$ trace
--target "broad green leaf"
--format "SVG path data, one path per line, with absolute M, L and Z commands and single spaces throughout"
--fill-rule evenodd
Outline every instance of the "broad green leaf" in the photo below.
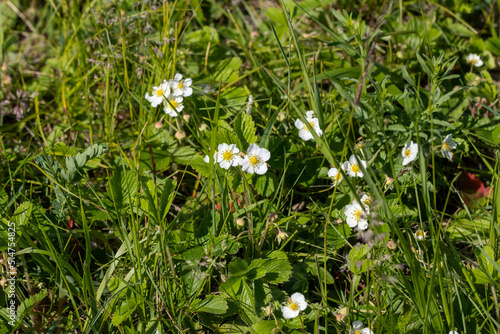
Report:
M 268 197 L 273 195 L 279 184 L 279 182 L 278 177 L 274 174 L 270 172 L 267 173 L 256 177 L 257 179 L 255 183 L 255 189 L 260 195 Z
M 279 328 L 274 320 L 262 320 L 257 323 L 253 325 L 250 329 L 251 333 L 258 334 L 266 334 L 270 333 L 279 332 L 277 329 Z
M 193 31 L 187 34 L 185 38 L 186 44 L 192 44 L 195 48 L 200 49 L 205 49 L 210 42 L 212 47 L 217 45 L 219 42 L 219 35 L 216 29 L 208 26 L 203 26 L 203 28 L 199 30 Z
M 111 323 L 115 326 L 118 326 L 130 316 L 132 315 L 132 314 L 135 310 L 137 306 L 136 299 L 130 297 L 120 305 L 117 311 L 113 314 L 112 321 Z
M 486 48 L 490 51 L 497 56 L 500 56 L 500 39 L 492 37 L 493 38 L 489 38 L 486 42 Z
M 31 214 L 33 206 L 32 203 L 28 202 L 23 202 L 22 204 L 17 207 L 12 217 L 11 218 L 12 222 L 14 222 L 16 226 L 19 226 L 26 225 Z
M 222 298 L 218 296 L 210 295 L 204 300 L 195 299 L 191 306 L 194 311 L 199 312 L 203 312 L 215 314 L 222 314 L 226 312 L 228 308 L 227 302 Z
M 241 59 L 238 57 L 234 57 L 229 59 L 225 59 L 218 63 L 214 71 L 215 74 L 213 78 L 217 83 L 221 83 L 232 82 L 238 79 L 239 75 L 239 69 L 242 63 Z
M 255 124 L 251 116 L 244 113 L 240 113 L 236 118 L 234 124 L 234 129 L 239 140 L 241 144 L 241 149 L 244 153 L 252 143 L 256 143 L 257 140 Z

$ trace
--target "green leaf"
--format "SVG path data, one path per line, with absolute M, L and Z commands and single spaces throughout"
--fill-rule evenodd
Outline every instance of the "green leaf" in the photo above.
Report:
M 108 193 L 111 198 L 118 209 L 121 209 L 125 203 L 134 202 L 137 194 L 138 188 L 138 183 L 136 179 L 137 177 L 135 172 L 128 169 L 124 171 L 122 167 L 117 167 L 112 177 L 109 181 L 108 188 Z
M 214 78 L 215 82 L 220 83 L 232 82 L 238 79 L 239 75 L 239 68 L 241 67 L 242 61 L 239 57 L 233 57 L 229 59 L 224 59 L 223 61 L 219 62 L 214 71 L 215 73 Z
M 327 229 L 327 239 L 328 245 L 334 249 L 339 249 L 345 245 L 347 241 L 347 238 L 351 235 L 352 229 L 346 224 L 341 224 L 340 226 L 336 226 L 332 224 L 330 224 Z
M 271 173 L 266 173 L 265 175 L 257 176 L 257 180 L 255 183 L 255 188 L 257 192 L 258 193 L 263 196 L 269 197 L 273 195 L 279 184 L 279 182 L 278 178 L 275 174 Z
M 199 173 L 203 176 L 208 178 L 212 175 L 213 169 L 213 164 L 211 165 L 203 160 L 203 157 L 197 154 L 198 155 L 194 156 L 192 161 L 190 165 L 193 168 Z
M 315 263 L 317 262 L 313 259 L 309 259 L 305 260 L 306 265 L 307 263 L 308 270 L 311 274 L 317 277 L 323 282 L 325 281 L 325 275 L 327 284 L 332 284 L 334 283 L 334 279 L 330 272 L 327 269 L 326 272 L 322 262 L 318 262 L 318 264 Z
M 491 134 L 492 138 L 492 141 L 497 145 L 499 145 L 500 143 L 500 125 L 496 127 L 495 127 L 492 132 Z
M 205 300 L 195 299 L 192 305 L 193 310 L 197 312 L 203 312 L 215 314 L 222 314 L 226 312 L 228 308 L 227 302 L 223 298 L 213 295 L 209 295 Z
M 355 274 L 360 274 L 367 271 L 372 267 L 373 261 L 367 259 L 368 251 L 366 244 L 361 246 L 354 247 L 349 251 L 348 264 L 349 269 Z
M 113 314 L 112 323 L 114 326 L 118 326 L 130 316 L 131 316 L 137 306 L 136 300 L 133 298 L 129 297 L 128 299 L 121 304 L 117 311 Z
M 493 276 L 494 270 L 494 266 L 492 262 L 493 261 L 495 257 L 495 253 L 492 247 L 488 245 L 484 245 L 486 246 L 482 247 L 482 251 L 478 252 L 478 261 L 481 268 L 486 272 L 492 276 Z
M 19 306 L 17 310 L 17 315 L 18 319 L 23 319 L 30 314 L 33 310 L 47 295 L 47 291 L 42 291 L 32 296 L 29 296 L 29 298 L 23 300 L 21 304 Z
M 28 220 L 31 215 L 32 209 L 33 206 L 31 202 L 23 202 L 22 204 L 17 207 L 12 217 L 11 218 L 12 222 L 14 222 L 16 226 L 22 226 L 27 224 Z
M 497 56 L 500 56 L 500 39 L 498 38 L 492 38 L 494 37 L 490 38 L 486 41 L 486 48 L 490 51 Z
M 408 129 L 402 125 L 400 124 L 392 124 L 387 127 L 387 130 L 392 131 L 404 132 L 408 132 Z
M 274 320 L 262 320 L 255 324 L 251 327 L 251 333 L 258 334 L 264 334 L 276 332 L 276 333 L 280 331 L 276 330 L 275 332 L 275 329 L 279 329 L 279 328 Z
M 271 283 L 280 284 L 286 282 L 290 277 L 292 273 L 292 268 L 285 253 L 281 251 L 274 251 L 268 254 L 265 259 L 257 259 L 252 262 L 249 267 L 249 272 L 255 268 L 256 270 L 256 274 L 255 278 L 262 278 L 267 281 Z
M 210 41 L 212 47 L 217 45 L 219 42 L 219 35 L 216 29 L 208 26 L 203 26 L 202 29 L 191 32 L 186 35 L 185 42 L 188 44 L 192 44 L 195 48 L 199 49 L 203 49 L 207 47 L 207 46 Z
M 246 261 L 242 259 L 239 258 L 235 258 L 230 262 L 229 267 L 229 271 L 230 275 L 235 276 L 239 276 L 243 275 L 248 272 L 248 265 Z
M 251 116 L 244 113 L 240 113 L 236 118 L 234 124 L 234 129 L 239 140 L 241 144 L 241 148 L 244 152 L 247 148 L 248 150 L 249 145 L 256 142 L 257 140 L 255 124 Z

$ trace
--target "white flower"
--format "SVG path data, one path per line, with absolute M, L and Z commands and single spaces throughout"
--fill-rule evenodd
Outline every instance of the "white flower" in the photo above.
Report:
M 443 142 L 441 146 L 441 151 L 442 155 L 451 161 L 452 161 L 452 158 L 453 154 L 451 151 L 451 150 L 456 148 L 457 144 L 456 143 L 452 138 L 452 134 L 448 134 L 443 141 Z
M 182 96 L 187 97 L 192 95 L 193 91 L 194 90 L 190 87 L 192 83 L 192 79 L 187 78 L 189 79 L 182 80 L 182 75 L 178 73 L 177 73 L 172 81 L 171 79 L 170 82 L 170 87 L 172 88 L 174 97 L 175 96 Z
M 367 215 L 369 212 L 369 207 L 362 207 L 357 201 L 353 201 L 353 203 L 346 206 L 344 210 L 344 213 L 347 218 L 347 222 L 348 226 L 352 228 L 357 227 L 362 230 L 368 229 Z
M 210 156 L 206 155 L 203 160 L 205 161 L 203 162 L 209 163 L 210 158 L 208 157 Z M 215 151 L 214 154 L 214 165 L 217 161 L 217 151 Z
M 179 140 L 181 140 L 186 137 L 186 133 L 183 131 L 177 131 L 175 134 L 175 138 Z
M 350 329 L 350 334 L 373 334 L 373 332 L 368 328 L 361 328 L 363 327 L 363 323 L 360 321 L 354 321 L 352 324 L 351 331 Z
M 363 173 L 359 165 L 358 164 L 358 159 L 362 165 L 366 170 L 366 161 L 360 159 L 360 158 L 354 155 L 351 155 L 350 159 L 342 164 L 343 169 L 349 176 L 354 177 L 358 176 L 359 177 L 363 177 Z M 356 157 L 358 158 L 357 160 Z
M 305 141 L 307 141 L 313 138 L 312 134 L 307 126 L 299 119 L 297 119 L 295 123 L 296 128 L 299 129 L 299 136 Z M 319 122 L 317 118 L 313 117 L 315 115 L 314 111 L 307 111 L 306 114 L 306 120 L 311 126 L 319 137 L 320 136 L 322 135 L 322 131 L 319 126 Z
M 300 311 L 304 311 L 307 307 L 307 303 L 305 300 L 305 296 L 300 293 L 297 292 L 293 294 L 285 305 L 281 307 L 281 310 L 285 319 L 288 319 L 297 317 Z
M 253 96 L 251 95 L 249 95 L 247 104 L 245 112 L 249 115 L 251 112 L 254 101 Z
M 421 230 L 417 230 L 415 233 L 415 237 L 417 241 L 424 241 L 427 236 L 427 232 Z
M 333 186 L 335 186 L 339 184 L 343 179 L 343 177 L 342 175 L 337 168 L 331 168 L 328 172 L 328 177 L 332 178 L 333 182 Z
M 172 117 L 176 117 L 178 116 L 178 112 L 182 111 L 184 106 L 183 107 L 182 101 L 183 103 L 183 97 L 181 96 L 176 97 L 174 96 L 170 96 L 163 102 L 164 108 L 164 112 Z
M 150 102 L 152 107 L 154 108 L 161 104 L 165 98 L 169 96 L 171 91 L 170 88 L 169 83 L 165 80 L 164 79 L 163 83 L 158 86 L 154 86 L 152 95 L 150 97 L 149 93 L 146 93 L 145 98 Z
M 239 150 L 234 144 L 229 145 L 225 143 L 223 143 L 218 146 L 218 151 L 216 160 L 222 168 L 227 169 L 232 166 L 238 166 L 241 158 L 238 156 Z
M 266 148 L 261 148 L 256 144 L 251 144 L 248 149 L 247 155 L 245 155 L 243 159 L 241 159 L 240 163 L 242 167 L 242 170 L 247 172 L 247 173 L 251 174 L 255 173 L 261 175 L 265 174 L 268 168 L 266 163 L 270 158 L 270 153 Z
M 405 144 L 405 145 L 402 150 L 402 155 L 404 159 L 403 160 L 402 165 L 406 165 L 413 161 L 417 158 L 418 150 L 418 145 L 412 141 L 408 142 L 410 143 Z
M 288 234 L 280 230 L 279 230 L 277 235 L 276 238 L 278 242 L 278 244 L 282 244 L 280 243 L 285 240 L 289 237 Z
M 466 60 L 468 64 L 469 63 L 476 67 L 480 67 L 483 65 L 483 61 L 481 59 L 479 55 L 475 54 L 470 54 L 466 56 Z
M 459 332 L 457 331 L 449 331 L 449 334 L 459 334 Z
M 362 194 L 364 195 L 360 198 L 361 202 L 365 207 L 366 208 L 368 208 L 372 201 L 372 200 L 371 196 L 370 196 L 366 194 Z

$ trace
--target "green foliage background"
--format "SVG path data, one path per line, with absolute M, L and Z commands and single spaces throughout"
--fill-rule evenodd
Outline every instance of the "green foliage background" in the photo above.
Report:
M 497 333 L 500 327 L 499 180 L 499 107 L 500 7 L 495 1 L 337 1 L 323 0 L 159 1 L 47 1 L 12 0 L 0 2 L 0 144 L 0 278 L 0 333 L 278 333 L 347 333 L 353 321 L 360 320 L 375 333 Z M 272 152 L 266 175 L 245 175 L 238 166 L 227 171 L 204 160 L 222 143 L 235 144 L 243 153 L 252 142 Z M 160 108 L 152 108 L 143 96 L 164 80 L 172 79 L 177 72 L 193 79 L 194 95 L 184 98 L 184 109 L 178 118 L 167 117 Z M 372 197 L 368 231 L 353 230 L 345 223 L 344 207 L 366 193 Z M 326 173 L 354 154 L 368 162 L 362 179 L 345 177 L 335 188 Z M 324 134 L 304 143 L 293 123 L 305 119 L 306 110 L 314 110 Z M 279 307 L 295 292 L 304 293 L 309 307 L 295 319 L 284 319 Z M 14 269 L 16 273 L 16 322 L 10 325 L 6 280 Z M 411 140 L 419 145 L 418 159 L 404 167 L 400 149 Z M 451 162 L 442 156 L 441 143 L 449 133 L 458 144 Z M 474 68 L 464 60 L 469 53 L 478 53 L 485 65 Z M 15 267 L 9 261 L 9 243 L 15 241 Z M 428 233 L 424 241 L 415 239 L 417 229 Z

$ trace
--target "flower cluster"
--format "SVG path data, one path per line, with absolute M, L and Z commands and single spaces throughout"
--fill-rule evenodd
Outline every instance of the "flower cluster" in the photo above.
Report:
M 228 169 L 231 167 L 241 166 L 242 170 L 250 174 L 257 174 L 262 175 L 266 173 L 268 168 L 266 163 L 270 158 L 270 153 L 267 149 L 259 147 L 257 144 L 251 144 L 248 149 L 246 155 L 240 156 L 240 151 L 235 144 L 229 144 L 223 143 L 219 145 L 217 150 L 214 154 L 214 163 L 219 163 L 221 168 Z M 208 163 L 209 161 L 209 157 L 208 155 L 204 157 L 204 161 Z
M 183 102 L 183 98 L 192 95 L 193 89 L 190 87 L 192 83 L 192 79 L 183 79 L 181 74 L 177 73 L 174 78 L 168 81 L 164 80 L 159 86 L 153 86 L 152 96 L 146 93 L 145 98 L 150 102 L 152 107 L 155 108 L 161 104 L 163 107 L 163 111 L 168 115 L 172 117 L 177 117 L 179 112 L 183 110 L 184 107 Z
M 298 130 L 299 128 L 299 137 L 305 141 L 307 141 L 314 138 L 310 131 L 309 127 L 305 124 L 299 119 L 298 118 L 295 122 L 295 125 Z M 322 130 L 320 129 L 319 122 L 318 118 L 314 117 L 316 112 L 312 111 L 307 111 L 306 114 L 306 120 L 309 124 L 314 130 L 318 136 L 322 136 Z

